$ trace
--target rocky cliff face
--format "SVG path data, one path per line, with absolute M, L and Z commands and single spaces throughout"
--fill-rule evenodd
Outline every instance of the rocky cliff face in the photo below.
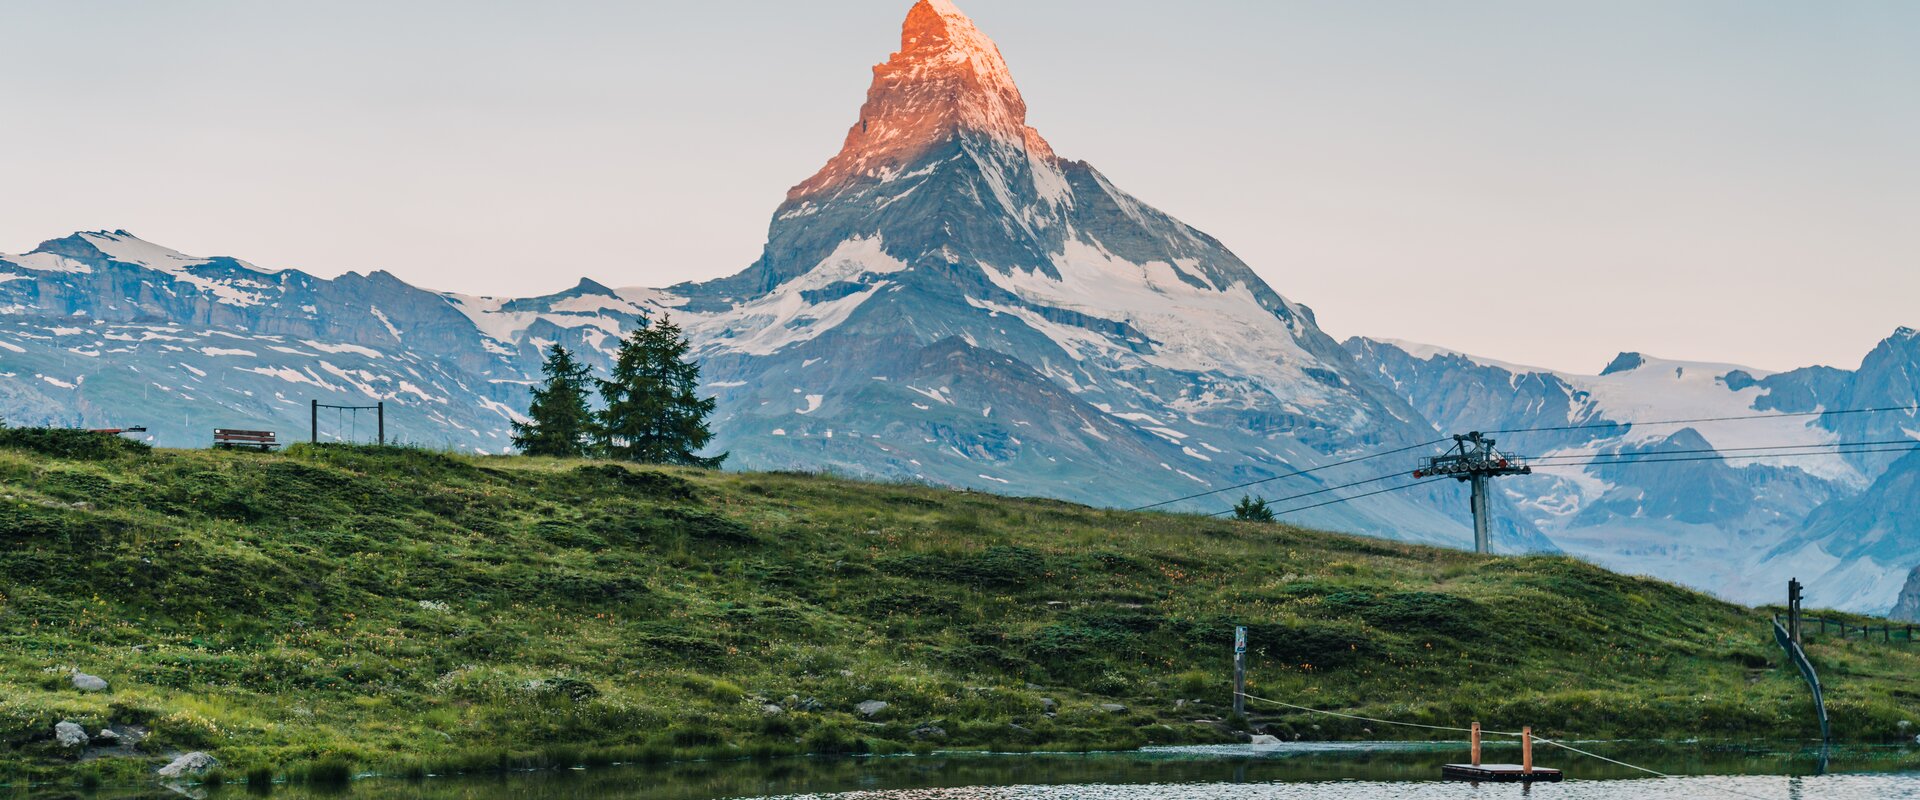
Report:
M 1891 619 L 1913 622 L 1920 622 L 1920 567 L 1916 567 L 1910 574 L 1890 614 Z

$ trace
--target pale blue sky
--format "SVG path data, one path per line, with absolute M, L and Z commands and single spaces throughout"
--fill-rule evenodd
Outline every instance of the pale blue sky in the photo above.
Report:
M 1897 325 L 1920 325 L 1920 2 L 1776 0 L 1322 0 L 958 0 L 1006 54 L 1041 130 L 1063 156 L 1092 161 L 1124 188 L 1226 241 L 1285 295 L 1315 307 L 1329 332 L 1415 339 L 1523 362 L 1594 372 L 1617 350 L 1781 368 L 1819 362 L 1848 367 Z M 660 285 L 733 273 L 756 258 L 774 205 L 836 150 L 864 95 L 871 67 L 892 51 L 909 0 L 661 2 L 602 0 L 265 3 L 248 0 L 0 0 L 0 251 L 17 252 L 74 229 L 123 228 L 193 254 L 227 254 L 325 275 L 384 268 L 420 285 L 477 293 L 525 294 L 561 289 L 583 274 L 614 285 Z

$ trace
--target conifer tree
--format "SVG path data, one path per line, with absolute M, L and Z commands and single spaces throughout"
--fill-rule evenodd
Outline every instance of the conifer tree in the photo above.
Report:
M 1244 496 L 1233 508 L 1235 518 L 1244 521 L 1267 522 L 1273 522 L 1277 519 L 1265 497 L 1255 498 L 1251 496 Z
M 671 319 L 663 317 L 635 330 L 621 345 L 610 379 L 598 381 L 605 407 L 599 414 L 599 432 L 602 449 L 612 458 L 645 463 L 717 468 L 728 454 L 707 458 L 696 455 L 713 438 L 706 421 L 716 407 L 715 399 L 696 396 L 700 367 L 688 357 L 691 345 Z
M 545 382 L 533 389 L 527 422 L 513 422 L 513 446 L 528 455 L 563 457 L 587 456 L 594 440 L 595 419 L 588 404 L 591 370 L 560 344 L 553 344 L 542 367 Z

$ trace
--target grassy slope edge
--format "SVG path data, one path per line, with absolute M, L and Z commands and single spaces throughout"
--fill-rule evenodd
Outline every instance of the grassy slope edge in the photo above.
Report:
M 1772 644 L 1764 613 L 1560 557 L 1498 558 L 1294 529 L 800 475 L 693 472 L 526 458 L 464 458 L 414 450 L 301 446 L 281 455 L 178 451 L 78 452 L 0 448 L 0 783 L 73 774 L 112 781 L 150 772 L 164 752 L 210 750 L 235 774 L 361 767 L 402 773 L 728 754 L 886 752 L 928 747 L 1079 748 L 1225 740 L 1220 728 L 1192 721 L 1223 716 L 1232 625 L 1252 628 L 1251 693 L 1375 716 L 1442 724 L 1533 725 L 1546 736 L 1804 739 L 1812 728 L 1805 689 Z M 1893 646 L 1828 641 L 1811 649 L 1825 676 L 1838 737 L 1888 741 L 1920 714 L 1919 654 Z M 75 762 L 50 736 L 58 721 L 147 728 L 146 757 Z M 1394 738 L 1409 732 L 1255 709 L 1281 736 Z M 110 691 L 82 694 L 68 679 L 75 669 L 107 678 Z M 855 708 L 868 699 L 889 704 L 869 718 Z

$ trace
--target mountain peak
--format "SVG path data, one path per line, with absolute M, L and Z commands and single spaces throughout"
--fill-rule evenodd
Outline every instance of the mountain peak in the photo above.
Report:
M 82 260 L 107 260 L 167 271 L 205 263 L 207 259 L 199 259 L 144 240 L 123 229 L 115 230 L 81 231 L 62 238 L 43 242 L 32 252 Z
M 576 286 L 569 290 L 566 294 L 591 295 L 618 296 L 614 290 L 601 283 L 590 278 L 582 277 Z
M 1600 376 L 1608 376 L 1637 369 L 1646 364 L 1648 360 L 1643 354 L 1636 352 L 1622 352 L 1611 363 L 1602 370 Z
M 970 22 L 966 15 L 949 0 L 918 0 L 913 11 L 926 10 L 945 17 L 951 17 Z
M 1038 133 L 1026 125 L 1027 106 L 997 45 L 949 0 L 917 0 L 903 24 L 900 50 L 874 69 L 874 78 L 859 120 L 849 132 L 841 152 L 816 175 L 790 192 L 790 202 L 832 192 L 860 178 L 883 180 L 917 158 L 963 134 L 981 137 L 1029 156 L 1052 160 L 1054 153 Z

